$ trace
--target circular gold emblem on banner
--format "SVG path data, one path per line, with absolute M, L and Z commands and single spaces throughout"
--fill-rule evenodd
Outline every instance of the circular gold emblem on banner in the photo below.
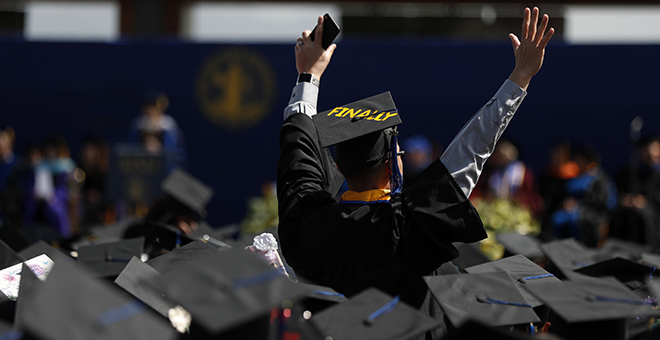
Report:
M 250 49 L 238 47 L 230 47 L 222 50 L 208 57 L 200 69 L 196 83 L 196 91 L 199 108 L 208 119 L 215 124 L 230 129 L 240 129 L 252 126 L 260 122 L 271 109 L 276 95 L 275 76 L 269 62 L 258 52 Z

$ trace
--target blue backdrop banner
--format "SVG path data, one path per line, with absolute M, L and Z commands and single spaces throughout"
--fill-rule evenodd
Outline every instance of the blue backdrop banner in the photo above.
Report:
M 282 114 L 296 80 L 293 42 L 289 45 L 228 45 L 173 43 L 44 43 L 0 41 L 0 78 L 1 126 L 11 125 L 16 132 L 18 153 L 26 143 L 40 141 L 44 136 L 57 133 L 66 136 L 75 159 L 84 136 L 98 135 L 112 144 L 127 141 L 129 124 L 139 114 L 143 94 L 153 87 L 167 94 L 170 104 L 167 111 L 178 123 L 185 138 L 189 160 L 188 171 L 215 189 L 216 194 L 208 206 L 208 221 L 216 226 L 240 221 L 244 217 L 247 198 L 260 195 L 263 182 L 274 181 L 278 156 L 278 137 Z M 547 48 L 545 65 L 530 85 L 528 94 L 506 134 L 520 144 L 522 157 L 538 174 L 544 170 L 550 146 L 560 138 L 567 138 L 576 143 L 593 145 L 603 155 L 604 168 L 613 173 L 627 162 L 630 154 L 630 123 L 635 116 L 642 116 L 645 122 L 643 133 L 658 133 L 660 114 L 656 91 L 660 88 L 660 46 L 570 46 L 554 43 Z M 331 63 L 321 80 L 318 111 L 390 90 L 405 123 L 401 127 L 402 138 L 417 133 L 427 134 L 446 146 L 461 127 L 497 90 L 515 66 L 511 45 L 448 44 L 430 41 L 345 41 L 338 46 Z

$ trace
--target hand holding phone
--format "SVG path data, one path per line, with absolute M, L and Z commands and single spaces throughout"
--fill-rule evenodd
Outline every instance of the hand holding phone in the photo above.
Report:
M 322 45 L 323 49 L 327 49 L 338 35 L 340 31 L 339 27 L 330 16 L 327 12 L 324 16 L 323 27 Z M 312 31 L 310 35 L 311 40 L 314 41 L 315 39 L 316 26 Z

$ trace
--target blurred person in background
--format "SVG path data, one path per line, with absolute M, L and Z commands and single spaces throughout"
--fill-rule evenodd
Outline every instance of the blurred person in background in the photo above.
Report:
M 566 181 L 564 187 L 565 194 L 560 208 L 552 213 L 549 223 L 552 229 L 554 238 L 559 239 L 572 237 L 590 247 L 596 247 L 607 238 L 610 217 L 617 204 L 617 191 L 614 183 L 600 166 L 600 156 L 595 150 L 589 147 L 583 147 L 574 149 L 573 160 L 578 167 L 579 171 L 577 176 Z
M 543 199 L 545 208 L 545 214 L 543 215 L 541 224 L 542 230 L 540 237 L 543 241 L 549 241 L 553 239 L 553 234 L 551 222 L 551 214 L 562 207 L 564 197 L 566 196 L 565 191 L 565 182 L 578 176 L 580 170 L 577 164 L 571 158 L 571 144 L 569 140 L 565 139 L 561 139 L 553 144 L 548 154 L 548 163 L 544 174 L 540 178 L 539 182 L 540 194 Z
M 0 221 L 4 221 L 11 220 L 15 224 L 20 209 L 18 191 L 16 179 L 20 163 L 18 158 L 14 152 L 15 132 L 11 127 L 7 126 L 4 130 L 0 130 Z
M 169 115 L 165 113 L 169 105 L 169 99 L 164 93 L 154 90 L 148 90 L 143 101 L 141 115 L 135 118 L 131 124 L 129 134 L 129 142 L 142 144 L 147 150 L 154 153 L 163 152 L 168 160 L 170 170 L 176 167 L 186 168 L 188 163 L 185 143 L 183 135 L 176 121 Z
M 419 134 L 416 134 L 402 141 L 402 150 L 405 150 L 404 167 L 404 176 L 405 180 L 411 181 L 437 158 L 434 157 L 434 149 L 433 145 L 429 139 L 423 135 Z
M 14 147 L 15 135 L 14 131 L 11 127 L 7 126 L 4 130 L 0 130 L 0 191 L 3 190 L 9 177 L 14 170 L 18 163 L 18 159 L 14 153 Z
M 629 165 L 619 173 L 616 179 L 617 189 L 620 194 L 618 207 L 610 222 L 609 236 L 638 243 L 651 245 L 653 249 L 660 249 L 660 136 L 651 136 L 640 139 L 636 146 L 636 152 L 633 156 Z
M 29 157 L 31 165 L 25 178 L 27 190 L 25 201 L 24 225 L 29 228 L 39 228 L 44 224 L 54 229 L 61 238 L 69 238 L 76 230 L 72 226 L 72 216 L 75 221 L 73 208 L 76 204 L 77 187 L 74 183 L 75 162 L 71 159 L 68 144 L 62 136 L 53 136 L 46 139 L 41 150 L 34 148 L 29 149 Z
M 98 224 L 103 224 L 105 219 L 106 203 L 104 199 L 105 191 L 106 172 L 108 167 L 108 145 L 99 137 L 92 136 L 85 138 L 80 148 L 78 163 L 84 175 L 84 181 L 82 187 L 82 203 L 81 224 L 81 231 L 84 232 L 87 227 Z
M 470 198 L 473 199 L 483 199 L 487 201 L 491 201 L 497 199 L 503 199 L 511 201 L 521 206 L 529 211 L 533 217 L 538 218 L 542 215 L 544 208 L 544 203 L 541 197 L 534 173 L 531 168 L 519 159 L 519 151 L 516 145 L 510 140 L 505 138 L 501 138 L 489 160 L 481 180 L 477 184 Z

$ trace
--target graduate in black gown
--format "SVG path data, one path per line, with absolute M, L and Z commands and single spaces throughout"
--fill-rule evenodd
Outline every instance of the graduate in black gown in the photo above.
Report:
M 280 134 L 280 154 L 277 179 L 280 221 L 278 231 L 283 255 L 298 275 L 321 285 L 329 286 L 343 294 L 351 296 L 373 286 L 393 296 L 399 295 L 401 300 L 432 315 L 441 313 L 429 295 L 422 276 L 438 274 L 441 266 L 456 257 L 458 252 L 451 242 L 476 242 L 487 236 L 478 214 L 467 198 L 477 180 L 482 167 L 525 95 L 527 86 L 542 64 L 545 46 L 555 30 L 550 29 L 546 32 L 548 17 L 543 15 L 538 31 L 539 12 L 526 9 L 521 38 L 511 35 L 517 66 L 497 93 L 467 124 L 440 158 L 418 176 L 414 185 L 402 185 L 402 153 L 397 142 L 397 127 L 402 121 L 389 92 L 315 114 L 319 80 L 334 52 L 336 45 L 323 49 L 321 39 L 311 40 L 309 31 L 303 32 L 295 48 L 299 82 L 294 89 Z M 345 177 L 349 190 L 338 203 L 335 196 Z M 322 36 L 323 18 L 319 16 L 316 37 Z M 336 164 L 327 148 L 336 144 Z

